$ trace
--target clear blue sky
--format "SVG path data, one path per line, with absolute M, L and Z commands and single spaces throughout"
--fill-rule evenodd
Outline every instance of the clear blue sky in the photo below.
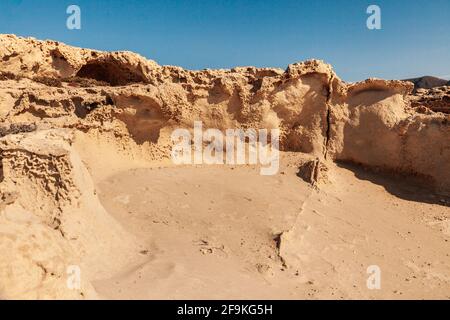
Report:
M 139 53 L 162 64 L 178 65 L 189 69 L 220 68 L 249 65 L 285 68 L 290 63 L 311 58 L 319 58 L 331 63 L 340 77 L 348 81 L 356 81 L 372 76 L 383 78 L 405 78 L 424 75 L 444 76 L 450 79 L 450 0 L 308 0 L 140 0 L 70 0 L 0 0 L 0 33 L 14 33 L 18 35 L 57 40 L 73 45 L 104 50 L 131 50 Z M 382 12 L 382 30 L 369 31 L 366 27 L 366 8 L 371 4 L 380 5 Z M 71 4 L 80 5 L 82 12 L 82 30 L 71 30 L 66 29 L 66 7 Z

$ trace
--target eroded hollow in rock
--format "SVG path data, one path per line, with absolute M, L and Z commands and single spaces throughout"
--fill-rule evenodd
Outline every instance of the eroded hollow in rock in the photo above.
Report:
M 165 127 L 169 118 L 165 115 L 159 102 L 149 97 L 131 96 L 132 97 L 122 96 L 117 96 L 115 99 L 115 104 L 121 111 L 117 116 L 119 120 L 123 121 L 126 126 L 128 131 L 133 139 L 138 144 L 142 144 L 146 142 L 157 143 L 160 136 L 161 129 Z
M 96 61 L 94 62 L 90 62 L 85 65 L 77 72 L 76 76 L 82 78 L 94 79 L 98 81 L 106 82 L 113 86 L 117 86 L 126 85 L 131 83 L 146 82 L 143 76 L 139 74 L 133 72 L 118 63 L 106 61 Z

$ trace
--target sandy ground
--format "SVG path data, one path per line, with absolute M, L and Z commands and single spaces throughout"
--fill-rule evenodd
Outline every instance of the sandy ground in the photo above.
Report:
M 285 166 L 277 176 L 261 177 L 255 167 L 201 166 L 195 167 L 140 168 L 127 170 L 97 182 L 101 203 L 127 230 L 146 243 L 145 260 L 118 273 L 112 278 L 94 281 L 93 286 L 102 297 L 112 299 L 224 299 L 373 298 L 450 298 L 450 239 L 449 210 L 444 204 L 445 199 L 413 187 L 401 180 L 385 177 L 350 166 L 333 166 L 329 182 L 318 189 L 310 186 L 296 175 L 296 167 L 288 165 L 301 155 L 284 155 Z M 366 284 L 369 275 L 366 268 L 375 264 L 381 268 L 381 289 L 369 290 Z

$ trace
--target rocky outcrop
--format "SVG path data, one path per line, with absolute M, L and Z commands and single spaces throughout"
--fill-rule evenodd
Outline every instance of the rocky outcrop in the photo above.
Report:
M 21 38 L 4 34 L 0 39 L 0 71 L 7 76 L 0 83 L 0 116 L 6 124 L 29 123 L 39 126 L 72 128 L 87 131 L 92 129 L 113 132 L 116 136 L 127 137 L 135 144 L 168 151 L 170 147 L 170 131 L 178 127 L 192 128 L 195 120 L 203 121 L 205 128 L 279 128 L 281 132 L 280 149 L 308 153 L 316 157 L 355 162 L 363 165 L 418 175 L 441 192 L 450 192 L 450 147 L 448 115 L 432 112 L 425 114 L 414 108 L 418 102 L 411 102 L 410 95 L 414 87 L 411 82 L 371 79 L 358 83 L 345 83 L 338 78 L 330 66 L 320 61 L 314 60 L 289 65 L 285 71 L 267 68 L 241 67 L 228 70 L 212 70 L 190 71 L 177 67 L 163 66 L 130 52 L 102 52 L 71 47 L 57 42 Z M 61 82 L 58 86 L 35 80 L 45 78 Z
M 419 112 L 427 114 L 430 114 L 430 111 L 435 112 L 440 112 L 450 114 L 450 86 L 444 86 L 431 89 L 418 89 L 416 94 L 410 96 L 411 104 Z
M 317 159 L 307 160 L 299 164 L 297 175 L 301 178 L 306 182 L 310 184 L 314 187 L 317 187 L 322 184 L 329 182 L 328 175 L 329 170 L 325 163 L 316 158 Z
M 368 167 L 418 176 L 430 187 L 443 194 L 450 194 L 450 115 L 446 114 L 448 89 L 419 90 L 412 96 L 414 85 L 409 82 L 372 79 L 357 83 L 346 83 L 339 79 L 330 66 L 322 61 L 314 60 L 291 64 L 286 69 L 243 67 L 226 70 L 189 71 L 178 67 L 160 65 L 131 52 L 105 52 L 71 47 L 54 41 L 41 41 L 9 35 L 0 35 L 0 252 L 0 298 L 84 298 L 96 297 L 89 279 L 106 276 L 113 271 L 99 260 L 129 261 L 133 256 L 129 249 L 139 252 L 140 245 L 107 214 L 98 200 L 89 171 L 81 160 L 74 145 L 77 134 L 93 132 L 106 143 L 117 144 L 119 149 L 127 151 L 130 162 L 137 156 L 155 159 L 170 158 L 171 144 L 170 136 L 174 128 L 193 128 L 194 121 L 202 120 L 204 129 L 255 128 L 280 129 L 280 148 L 284 151 L 309 153 L 311 161 L 300 164 L 298 175 L 313 185 L 328 182 L 326 161 L 349 161 Z M 87 274 L 83 279 L 79 290 L 66 290 L 66 266 L 79 263 Z
M 71 145 L 73 137 L 69 129 L 52 129 L 35 132 L 10 134 L 0 139 L 0 252 L 0 297 L 10 299 L 72 299 L 95 298 L 96 294 L 89 279 L 105 276 L 113 272 L 104 259 L 108 258 L 125 262 L 132 257 L 131 248 L 138 252 L 140 248 L 135 241 L 105 210 L 97 198 L 94 186 L 89 173 Z M 69 266 L 75 266 L 81 270 L 79 286 L 72 288 L 67 286 Z

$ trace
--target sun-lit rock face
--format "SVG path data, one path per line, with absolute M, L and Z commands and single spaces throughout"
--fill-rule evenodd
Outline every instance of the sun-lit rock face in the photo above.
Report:
M 411 105 L 416 108 L 418 112 L 428 114 L 432 112 L 440 112 L 450 114 L 450 85 L 445 86 L 437 87 L 430 89 L 417 89 L 415 94 L 409 97 L 411 101 Z
M 334 159 L 353 161 L 362 164 L 426 176 L 437 188 L 449 190 L 449 134 L 448 116 L 438 113 L 422 114 L 411 108 L 408 95 L 414 87 L 410 82 L 372 79 L 357 83 L 345 83 L 336 76 L 330 65 L 314 60 L 289 65 L 285 71 L 267 68 L 240 67 L 229 70 L 211 70 L 191 71 L 171 66 L 162 66 L 131 52 L 103 52 L 72 47 L 53 41 L 42 41 L 3 34 L 0 38 L 0 66 L 3 79 L 15 78 L 16 82 L 6 81 L 1 82 L 1 115 L 6 123 L 15 123 L 28 117 L 50 123 L 54 126 L 74 126 L 114 128 L 122 135 L 129 135 L 137 144 L 150 143 L 164 145 L 171 127 L 180 126 L 191 128 L 194 120 L 202 120 L 206 127 L 222 129 L 241 127 L 248 128 L 279 128 L 281 132 L 281 150 L 297 151 Z M 427 141 L 433 139 L 433 148 Z
M 205 128 L 229 129 L 233 128 L 280 129 L 280 147 L 282 151 L 301 152 L 314 156 L 314 163 L 336 160 L 353 162 L 364 166 L 422 177 L 425 184 L 443 194 L 450 194 L 450 123 L 448 114 L 417 110 L 417 100 L 410 105 L 413 83 L 372 79 L 357 83 L 346 83 L 339 79 L 329 64 L 316 60 L 291 64 L 284 70 L 272 68 L 239 67 L 228 70 L 209 70 L 193 71 L 171 66 L 163 66 L 130 52 L 103 52 L 77 48 L 53 41 L 43 41 L 0 34 L 0 210 L 4 212 L 0 225 L 21 229 L 23 223 L 34 226 L 40 237 L 55 237 L 53 231 L 60 232 L 63 237 L 52 241 L 54 248 L 34 248 L 34 254 L 42 256 L 39 261 L 28 261 L 28 253 L 20 249 L 23 239 L 19 237 L 0 242 L 2 246 L 13 247 L 14 264 L 8 265 L 9 256 L 0 255 L 0 272 L 15 273 L 12 278 L 25 276 L 36 289 L 31 295 L 25 294 L 27 288 L 1 282 L 4 273 L 0 275 L 0 297 L 58 297 L 79 298 L 95 296 L 89 281 L 84 281 L 81 293 L 62 294 L 63 265 L 79 259 L 93 261 L 98 253 L 105 256 L 121 253 L 124 260 L 130 247 L 138 249 L 140 245 L 107 215 L 98 200 L 89 173 L 73 145 L 79 143 L 78 150 L 83 150 L 83 145 L 75 137 L 92 133 L 98 140 L 126 151 L 131 162 L 139 157 L 160 160 L 169 159 L 172 144 L 170 136 L 174 128 L 193 128 L 194 121 L 202 121 Z M 63 260 L 57 263 L 49 253 L 53 250 L 60 252 Z M 80 224 L 91 228 L 80 228 Z M 24 239 L 30 235 L 23 233 Z

